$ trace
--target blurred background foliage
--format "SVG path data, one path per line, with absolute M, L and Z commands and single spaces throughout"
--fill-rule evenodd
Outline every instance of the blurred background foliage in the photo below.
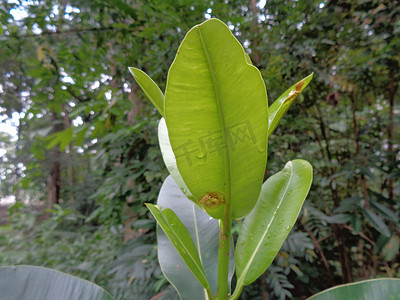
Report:
M 133 66 L 143 69 L 164 89 L 168 70 L 181 40 L 192 26 L 212 17 L 222 19 L 241 42 L 264 77 L 270 103 L 294 83 L 314 71 L 314 81 L 295 102 L 270 140 L 267 176 L 279 171 L 287 160 L 303 157 L 314 165 L 314 182 L 300 218 L 271 267 L 254 285 L 245 288 L 241 299 L 302 299 L 332 285 L 377 277 L 399 277 L 400 247 L 399 199 L 400 194 L 399 145 L 400 11 L 397 1 L 356 0 L 297 0 L 262 1 L 250 0 L 200 1 L 176 0 L 89 0 L 4 0 L 0 4 L 0 188 L 0 265 L 31 264 L 54 268 L 94 281 L 107 289 L 118 299 L 175 299 L 176 295 L 161 273 L 156 256 L 155 223 L 144 206 L 143 202 L 155 202 L 162 181 L 167 175 L 158 146 L 156 130 L 159 116 L 132 78 L 126 67 Z M 15 200 L 15 205 L 2 205 L 7 199 Z

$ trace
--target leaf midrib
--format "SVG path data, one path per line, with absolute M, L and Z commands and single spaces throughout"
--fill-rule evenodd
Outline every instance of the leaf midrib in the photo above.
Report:
M 209 53 L 201 32 L 201 28 L 199 26 L 198 30 L 200 39 L 202 46 L 207 62 L 212 79 L 213 83 L 215 96 L 217 101 L 218 109 L 218 113 L 221 132 L 225 144 L 224 151 L 225 174 L 226 186 L 225 192 L 226 208 L 231 209 L 230 201 L 231 203 L 231 160 L 228 145 L 227 131 L 227 127 L 225 121 L 225 117 L 224 110 L 222 102 L 222 98 L 218 82 Z
M 239 279 L 238 280 L 238 285 L 242 283 L 256 255 L 258 250 L 261 246 L 265 237 L 269 230 L 269 229 L 276 217 L 276 215 L 273 215 L 262 237 L 257 245 L 244 269 Z M 290 176 L 286 186 L 283 194 L 275 211 L 279 209 L 287 192 L 292 178 L 293 172 L 293 164 L 290 164 Z

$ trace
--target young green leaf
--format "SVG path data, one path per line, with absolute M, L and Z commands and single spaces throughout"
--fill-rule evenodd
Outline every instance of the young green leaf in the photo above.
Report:
M 289 233 L 295 222 L 310 188 L 312 180 L 312 167 L 307 161 L 301 160 L 296 160 L 288 162 L 283 170 L 269 178 L 263 185 L 261 193 L 257 203 L 253 210 L 245 219 L 239 235 L 235 252 L 235 261 L 238 280 L 238 287 L 249 284 L 256 280 L 269 266 L 278 252 Z
M 195 245 L 188 231 L 185 226 L 171 209 L 163 209 L 159 206 L 147 203 L 146 205 L 158 223 L 181 256 L 187 266 L 199 282 L 205 289 L 209 289 L 209 284 L 206 277 Z
M 266 89 L 259 70 L 250 64 L 241 45 L 232 34 L 228 27 L 219 20 L 211 19 L 191 29 L 180 46 L 169 72 L 165 97 L 165 117 L 170 141 L 180 173 L 190 191 L 196 199 L 206 198 L 205 210 L 216 219 L 222 218 L 226 203 L 232 207 L 232 218 L 240 218 L 249 213 L 255 204 L 261 189 L 267 157 L 268 111 Z M 212 192 L 225 201 L 215 201 L 215 197 L 209 197 Z
M 65 300 L 76 299 L 99 300 L 111 300 L 115 299 L 110 294 L 100 287 L 93 283 L 65 273 L 41 267 L 31 266 L 16 266 L 12 267 L 0 267 L 0 289 L 1 299 L 16 299 L 20 300 L 43 299 L 52 299 Z
M 136 81 L 153 104 L 162 116 L 164 116 L 164 95 L 156 83 L 144 72 L 139 69 L 133 67 L 129 67 L 129 70 L 133 76 Z
M 307 299 L 310 300 L 358 300 L 360 299 L 365 300 L 388 299 L 400 299 L 400 279 L 388 278 L 384 278 L 378 279 L 367 280 L 359 282 L 341 285 L 328 289 L 313 296 Z
M 268 138 L 274 132 L 278 124 L 292 104 L 297 97 L 302 91 L 309 83 L 313 77 L 313 73 L 308 76 L 295 84 L 283 93 L 269 108 L 269 119 Z
M 162 207 L 172 209 L 185 226 L 196 246 L 203 268 L 205 274 L 208 280 L 213 295 L 217 293 L 218 248 L 219 225 L 217 220 L 210 218 L 208 214 L 196 207 L 193 202 L 189 201 L 181 191 L 170 175 L 164 182 L 158 198 L 157 204 Z M 197 299 L 208 299 L 205 289 L 200 285 L 171 242 L 162 230 L 158 230 L 157 234 L 158 248 L 158 257 L 161 268 L 165 276 L 176 289 L 182 299 L 192 299 L 195 294 Z M 232 248 L 230 262 L 229 281 L 230 283 L 233 273 L 233 250 Z

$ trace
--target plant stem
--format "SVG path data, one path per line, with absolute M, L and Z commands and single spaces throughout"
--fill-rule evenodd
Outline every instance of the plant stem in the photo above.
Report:
M 228 280 L 229 266 L 231 234 L 231 227 L 232 223 L 231 216 L 231 210 L 230 203 L 226 204 L 224 219 L 220 220 L 219 248 L 218 259 L 218 285 L 217 300 L 224 300 L 228 299 Z
M 241 284 L 239 285 L 237 285 L 234 292 L 230 298 L 228 299 L 233 300 L 234 300 L 238 299 L 242 291 L 244 286 Z
M 214 295 L 213 295 L 211 290 L 209 286 L 206 290 L 208 298 L 210 299 L 208 300 L 215 300 Z

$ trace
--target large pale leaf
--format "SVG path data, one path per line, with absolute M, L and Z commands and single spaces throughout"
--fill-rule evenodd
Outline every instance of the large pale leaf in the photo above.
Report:
M 385 299 L 400 300 L 400 279 L 385 278 L 383 279 L 377 279 L 369 280 L 337 286 L 324 291 L 313 296 L 307 299 L 312 300 L 381 300 Z
M 144 72 L 139 69 L 133 67 L 129 67 L 129 70 L 133 76 L 136 81 L 153 104 L 162 116 L 164 116 L 164 95 L 156 83 Z
M 303 160 L 296 160 L 288 162 L 283 170 L 269 178 L 263 185 L 261 193 L 257 203 L 253 210 L 244 220 L 239 236 L 235 252 L 235 261 L 238 280 L 238 285 L 248 285 L 257 279 L 268 267 L 274 259 L 294 224 L 297 218 L 311 185 L 312 179 L 312 166 L 307 162 Z
M 219 228 L 218 221 L 212 218 L 206 213 L 197 208 L 192 202 L 188 200 L 178 187 L 170 175 L 164 182 L 159 195 L 157 204 L 164 208 L 169 208 L 176 212 L 177 215 L 187 229 L 196 246 L 206 276 L 214 295 L 217 291 L 218 255 L 218 246 Z M 171 242 L 162 230 L 158 230 L 157 234 L 158 244 L 158 257 L 161 268 L 165 276 L 177 290 L 182 299 L 208 299 L 204 289 L 197 281 Z M 230 283 L 233 273 L 233 256 L 232 254 L 229 276 Z M 232 248 L 231 254 L 234 253 Z
M 180 46 L 169 72 L 165 97 L 165 116 L 170 141 L 177 163 L 179 171 L 193 196 L 201 201 L 207 193 L 215 193 L 224 197 L 232 206 L 232 218 L 240 218 L 249 213 L 255 204 L 261 189 L 267 158 L 268 109 L 265 85 L 258 69 L 248 63 L 244 50 L 225 24 L 218 20 L 211 19 L 191 29 Z M 224 205 L 213 205 L 212 200 L 206 208 L 209 214 L 216 218 L 222 218 Z
M 191 194 L 184 181 L 178 169 L 176 161 L 175 156 L 171 147 L 168 135 L 168 130 L 164 118 L 162 118 L 159 123 L 158 130 L 158 139 L 164 162 L 170 174 L 175 182 L 184 194 L 188 198 L 196 203 L 196 205 L 200 206 L 199 201 Z M 159 205 L 163 207 L 160 203 Z
M 179 253 L 186 265 L 204 288 L 208 288 L 209 286 L 195 245 L 188 231 L 183 223 L 179 219 L 175 213 L 170 208 L 163 209 L 159 206 L 157 206 L 147 203 L 146 205 L 162 229 Z M 159 247 L 163 247 L 163 245 L 159 245 Z
M 298 82 L 292 86 L 281 95 L 269 108 L 269 120 L 268 137 L 274 132 L 278 124 L 292 104 L 297 97 L 308 84 L 311 80 L 314 74 L 310 74 L 310 75 Z
M 111 300 L 114 298 L 102 288 L 88 281 L 54 270 L 41 267 L 29 266 L 17 266 L 13 267 L 4 267 L 0 268 L 0 298 L 10 300 L 31 300 L 35 299 L 46 300 L 79 300 L 83 299 L 92 300 Z

